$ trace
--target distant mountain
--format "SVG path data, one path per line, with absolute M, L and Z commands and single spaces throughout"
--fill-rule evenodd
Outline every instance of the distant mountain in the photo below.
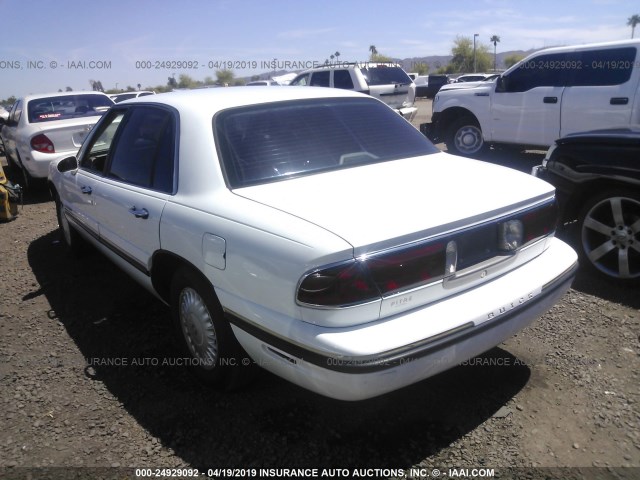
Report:
M 429 65 L 429 73 L 435 73 L 438 69 L 447 65 L 453 57 L 450 55 L 442 56 L 444 55 L 437 56 L 417 57 L 401 59 L 394 59 L 402 65 L 403 69 L 407 72 L 415 72 L 419 65 L 424 64 Z M 518 50 L 498 53 L 496 57 L 497 61 L 496 66 L 498 70 L 505 70 L 504 59 L 515 54 L 524 57 L 536 51 L 535 49 L 526 51 Z M 493 59 L 493 54 L 491 51 L 491 56 Z

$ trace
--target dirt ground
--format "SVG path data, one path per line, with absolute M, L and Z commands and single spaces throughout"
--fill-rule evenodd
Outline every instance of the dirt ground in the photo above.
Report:
M 3 278 L 0 309 L 0 478 L 141 478 L 133 468 L 165 469 L 164 476 L 192 478 L 193 469 L 216 478 L 259 478 L 262 469 L 278 469 L 271 478 L 285 478 L 286 469 L 319 469 L 334 469 L 334 476 L 376 478 L 488 477 L 492 471 L 496 478 L 640 478 L 640 296 L 637 289 L 617 287 L 581 271 L 564 299 L 532 326 L 499 347 L 456 368 L 415 385 L 381 397 L 358 403 L 339 402 L 310 393 L 262 371 L 251 385 L 238 392 L 218 392 L 198 384 L 183 365 L 170 364 L 175 352 L 168 327 L 169 310 L 94 251 L 78 259 L 65 252 L 59 240 L 54 205 L 45 192 L 28 193 L 17 220 L 0 225 L 0 262 Z M 539 153 L 512 154 L 493 152 L 491 160 L 525 171 L 541 159 Z M 426 100 L 418 105 L 430 108 Z

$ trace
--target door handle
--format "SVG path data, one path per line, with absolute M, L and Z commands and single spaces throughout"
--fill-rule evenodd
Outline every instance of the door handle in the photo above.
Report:
M 610 99 L 610 104 L 613 105 L 627 105 L 629 101 L 630 100 L 626 97 L 614 97 Z
M 543 100 L 544 103 L 551 104 L 556 104 L 558 100 L 558 98 L 556 97 L 544 97 Z
M 92 188 L 89 186 L 81 186 L 81 188 L 80 189 L 83 194 L 91 194 L 92 192 Z
M 137 218 L 147 219 L 149 217 L 149 213 L 147 209 L 143 208 L 139 209 L 134 206 L 130 210 L 129 208 L 129 212 Z

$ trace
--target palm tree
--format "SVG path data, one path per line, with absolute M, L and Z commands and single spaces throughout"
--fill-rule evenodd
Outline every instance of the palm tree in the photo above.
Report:
M 376 45 L 370 45 L 369 50 L 371 53 L 371 58 L 373 58 L 378 52 L 375 46 Z
M 496 71 L 497 55 L 496 51 L 497 47 L 497 43 L 500 42 L 500 37 L 496 35 L 492 35 L 494 36 L 491 36 L 490 41 L 491 42 L 494 44 L 494 72 Z
M 333 53 L 331 56 L 330 54 L 331 63 L 333 63 L 333 61 L 335 57 L 335 56 Z
M 337 62 L 338 62 L 340 54 L 339 50 L 338 52 L 337 50 L 334 55 L 335 55 L 336 61 Z
M 632 27 L 632 33 L 631 38 L 634 38 L 634 34 L 635 28 L 639 23 L 640 25 L 640 15 L 636 14 L 631 16 L 628 20 L 627 25 Z

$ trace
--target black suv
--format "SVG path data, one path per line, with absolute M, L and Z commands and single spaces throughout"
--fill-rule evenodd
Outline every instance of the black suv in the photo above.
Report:
M 569 233 L 575 233 L 576 246 L 583 264 L 608 277 L 623 282 L 640 282 L 640 125 L 630 128 L 593 131 L 573 134 L 558 140 L 548 151 L 542 165 L 534 168 L 532 174 L 549 182 L 556 187 L 561 210 L 561 218 Z

